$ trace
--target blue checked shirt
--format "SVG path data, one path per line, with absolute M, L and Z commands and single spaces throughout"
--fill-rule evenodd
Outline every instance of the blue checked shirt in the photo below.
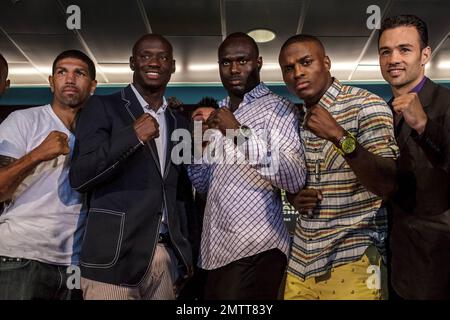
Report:
M 219 268 L 239 259 L 257 254 L 277 247 L 288 256 L 290 247 L 290 238 L 282 216 L 281 188 L 292 193 L 297 192 L 304 186 L 306 174 L 304 150 L 299 137 L 298 109 L 291 102 L 271 92 L 265 84 L 261 83 L 246 95 L 234 114 L 240 123 L 251 128 L 254 133 L 245 143 L 247 157 L 243 163 L 226 164 L 228 163 L 194 164 L 189 166 L 188 171 L 193 184 L 199 193 L 208 193 L 205 211 L 199 260 L 199 267 L 209 270 Z M 236 148 L 231 140 L 220 136 L 225 146 L 225 154 Z M 256 132 L 263 131 L 268 132 L 268 138 L 262 140 Z M 221 106 L 229 106 L 229 97 L 221 101 Z

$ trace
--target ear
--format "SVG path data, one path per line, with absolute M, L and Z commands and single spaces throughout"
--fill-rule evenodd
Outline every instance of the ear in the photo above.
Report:
M 173 59 L 172 63 L 171 72 L 172 74 L 175 73 L 176 69 L 176 60 Z
M 257 58 L 257 62 L 258 70 L 260 71 L 263 65 L 263 59 L 261 56 Z
M 6 84 L 5 89 L 6 90 L 10 88 L 10 80 L 8 80 L 10 79 L 6 80 Z
M 329 57 L 327 56 L 325 56 L 324 59 L 324 64 L 328 71 L 330 71 L 331 67 L 331 61 Z
M 54 93 L 54 88 L 53 77 L 51 76 L 50 75 L 48 79 L 50 86 L 51 92 Z
M 431 57 L 431 47 L 428 46 L 423 49 L 422 48 L 421 57 L 421 65 L 424 66 L 430 61 Z
M 134 71 L 135 71 L 134 60 L 132 56 L 130 56 L 129 61 L 129 65 L 131 70 Z
M 96 89 L 98 81 L 97 83 L 97 80 L 92 80 L 91 82 L 90 95 L 92 96 L 94 93 Z

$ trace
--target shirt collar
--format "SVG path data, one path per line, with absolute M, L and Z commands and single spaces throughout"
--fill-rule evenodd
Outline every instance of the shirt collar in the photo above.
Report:
M 412 92 L 419 93 L 421 91 L 424 86 L 427 79 L 427 78 L 425 75 L 418 85 L 413 88 L 410 92 L 411 94 Z
M 339 81 L 335 78 L 333 78 L 333 82 L 331 85 L 320 99 L 318 103 L 318 104 L 326 109 L 330 109 L 331 105 L 332 106 L 340 92 L 341 92 L 342 86 Z
M 153 111 L 153 109 L 151 109 L 149 105 L 138 91 L 132 83 L 131 86 L 131 87 L 136 97 L 144 110 L 149 110 Z M 168 105 L 166 100 L 164 96 L 163 97 L 163 104 L 158 110 L 156 113 L 158 114 L 160 113 L 164 113 Z
M 248 104 L 270 93 L 270 89 L 262 82 L 260 82 L 257 86 L 250 91 L 245 94 L 241 104 Z M 230 101 L 230 97 L 228 96 L 220 102 L 220 106 L 228 106 Z
M 418 85 L 416 85 L 413 89 L 408 92 L 410 93 L 419 93 L 423 88 L 427 79 L 428 79 L 425 75 L 421 81 L 420 81 Z M 394 99 L 394 97 L 390 97 L 392 98 L 388 101 L 388 105 L 391 106 Z

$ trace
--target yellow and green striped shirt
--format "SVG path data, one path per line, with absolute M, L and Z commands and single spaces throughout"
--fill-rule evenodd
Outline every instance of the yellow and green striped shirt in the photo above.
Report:
M 314 210 L 312 218 L 302 214 L 297 219 L 293 244 L 287 271 L 303 279 L 324 274 L 331 268 L 358 260 L 369 245 L 376 245 L 382 254 L 385 254 L 385 245 L 387 234 L 387 212 L 382 206 L 382 199 L 364 188 L 343 157 L 336 151 L 331 142 L 320 138 L 301 128 L 301 138 L 306 148 L 307 175 L 306 188 L 320 189 L 324 198 Z M 344 129 L 352 133 L 366 150 L 378 155 L 396 159 L 399 153 L 394 137 L 392 111 L 380 97 L 363 89 L 340 84 L 335 78 L 332 84 L 319 102 L 336 120 Z

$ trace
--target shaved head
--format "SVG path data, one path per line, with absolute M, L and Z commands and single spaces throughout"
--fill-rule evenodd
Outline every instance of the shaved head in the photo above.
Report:
M 170 50 L 170 53 L 173 54 L 173 48 L 171 44 L 164 36 L 157 34 L 145 34 L 137 40 L 132 49 L 132 53 L 134 57 L 135 55 L 136 57 L 137 49 L 142 42 L 147 41 L 158 40 L 166 44 Z
M 260 56 L 259 55 L 259 49 L 254 39 L 245 33 L 239 32 L 229 34 L 226 38 L 221 44 L 218 49 L 219 56 L 221 51 L 226 47 L 239 41 L 241 41 L 246 42 L 250 44 L 256 57 Z

